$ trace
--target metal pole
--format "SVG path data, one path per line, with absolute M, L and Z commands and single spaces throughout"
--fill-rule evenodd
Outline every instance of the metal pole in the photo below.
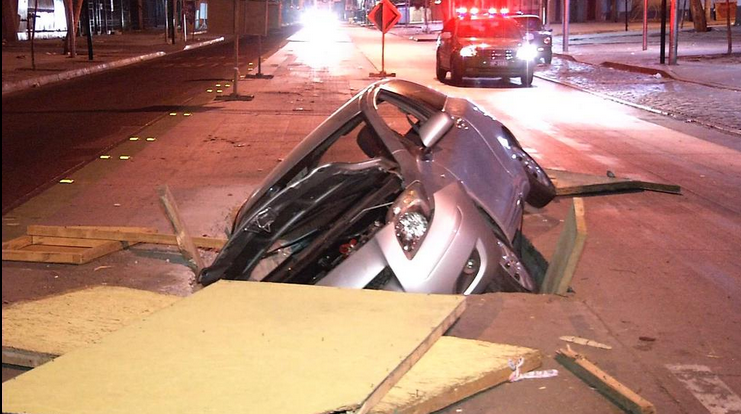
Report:
M 94 59 L 93 52 L 92 32 L 91 25 L 90 13 L 89 8 L 89 0 L 85 0 L 83 4 L 84 15 L 85 19 L 85 25 L 87 33 L 88 57 L 91 62 Z
M 258 35 L 258 76 L 262 74 L 261 70 L 262 46 L 262 35 Z
M 669 65 L 676 65 L 677 61 L 677 54 L 678 46 L 677 48 L 678 22 L 678 13 L 677 6 L 678 0 L 671 0 L 670 13 L 670 34 L 669 41 L 670 45 L 669 56 Z
M 730 4 L 729 0 L 726 0 L 726 13 L 727 33 L 727 37 L 728 47 L 727 52 L 729 55 L 732 54 L 732 38 L 731 33 L 730 12 Z M 741 5 L 738 6 L 741 7 Z M 738 12 L 737 15 L 738 17 Z
M 647 23 L 648 15 L 647 11 L 648 7 L 648 0 L 644 0 L 643 9 L 643 41 L 642 50 L 647 50 Z
M 569 44 L 568 45 L 569 35 L 569 16 L 570 0 L 563 0 L 564 2 L 563 18 L 562 31 L 562 48 L 563 52 L 568 52 L 568 48 Z
M 385 75 L 385 32 L 382 32 L 382 67 L 381 74 L 384 75 Z
M 238 0 L 233 0 L 234 14 L 233 28 L 234 34 L 234 73 L 233 90 L 232 94 L 234 97 L 238 96 L 239 67 L 239 44 L 238 21 Z
M 625 0 L 625 30 L 627 33 L 628 29 L 629 12 L 628 7 L 628 0 Z
M 667 20 L 666 11 L 666 4 L 667 0 L 661 0 L 661 18 L 660 41 L 660 64 L 665 64 L 665 57 L 666 35 L 666 18 Z

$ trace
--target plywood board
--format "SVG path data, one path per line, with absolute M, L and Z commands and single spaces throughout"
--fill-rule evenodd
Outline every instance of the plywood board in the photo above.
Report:
M 555 185 L 557 195 L 563 196 L 570 195 L 579 195 L 599 193 L 621 192 L 635 190 L 642 190 L 681 194 L 681 189 L 678 185 L 650 182 L 617 177 L 603 176 L 551 169 L 546 169 L 546 173 Z
M 16 354 L 20 351 L 57 356 L 97 342 L 105 336 L 181 299 L 180 297 L 121 287 L 107 286 L 99 286 L 38 300 L 14 304 L 3 308 L 2 313 L 2 333 L 3 363 L 28 366 L 18 361 L 11 361 L 6 358 Z
M 466 300 L 461 296 L 408 294 L 388 292 L 249 282 L 220 281 L 144 319 L 103 338 L 98 344 L 71 352 L 2 384 L 2 411 L 55 414 L 70 413 L 229 413 L 314 414 L 343 410 L 365 410 L 401 377 L 463 312 Z
M 435 344 L 422 358 L 396 385 L 371 412 L 375 414 L 416 414 L 431 413 L 491 387 L 507 382 L 512 371 L 508 364 L 509 359 L 516 361 L 521 356 L 525 361 L 520 370 L 524 373 L 540 366 L 542 357 L 540 351 L 523 347 L 450 337 L 442 337 Z

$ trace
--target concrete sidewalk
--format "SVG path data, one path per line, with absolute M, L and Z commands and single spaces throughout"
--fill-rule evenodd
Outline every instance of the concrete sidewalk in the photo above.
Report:
M 141 32 L 126 32 L 119 34 L 93 36 L 93 59 L 89 60 L 87 37 L 77 38 L 77 56 L 73 58 L 63 54 L 64 47 L 63 39 L 38 39 L 33 42 L 33 49 L 30 41 L 2 44 L 2 95 L 10 93 L 108 70 L 174 53 L 223 41 L 223 36 L 200 33 L 190 37 L 185 42 L 179 37 L 174 45 L 167 42 L 163 30 L 152 30 Z

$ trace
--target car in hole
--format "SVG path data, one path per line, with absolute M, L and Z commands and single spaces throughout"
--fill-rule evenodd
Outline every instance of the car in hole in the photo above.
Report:
M 415 83 L 399 79 L 386 79 L 372 84 L 353 97 L 300 142 L 249 197 L 236 214 L 229 239 L 212 264 L 201 271 L 198 281 L 205 286 L 221 279 L 304 284 L 350 288 L 366 288 L 418 293 L 469 294 L 497 291 L 538 292 L 538 285 L 521 258 L 523 212 L 526 203 L 540 209 L 555 197 L 555 188 L 539 164 L 526 152 L 510 130 L 472 101 L 447 95 Z

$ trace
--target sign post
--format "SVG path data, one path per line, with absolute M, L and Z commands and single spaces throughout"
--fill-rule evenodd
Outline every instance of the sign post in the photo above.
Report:
M 396 73 L 385 73 L 385 34 L 400 20 L 401 15 L 397 8 L 388 0 L 382 0 L 374 6 L 368 15 L 369 20 L 382 32 L 382 52 L 381 61 L 382 65 L 380 73 L 372 73 L 368 76 L 375 77 L 394 77 Z

